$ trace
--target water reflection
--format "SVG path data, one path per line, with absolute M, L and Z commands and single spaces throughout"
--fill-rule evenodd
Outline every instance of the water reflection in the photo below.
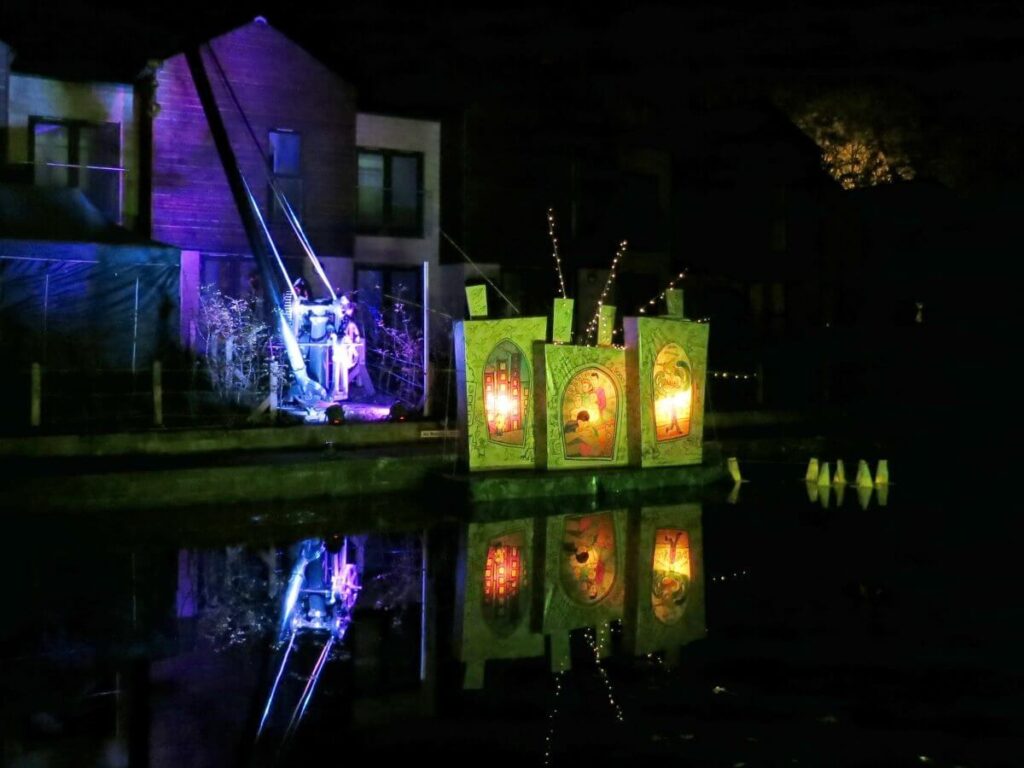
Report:
M 612 626 L 620 627 L 624 651 L 639 656 L 660 652 L 671 664 L 681 646 L 705 633 L 701 511 L 700 504 L 677 504 L 496 522 L 468 523 L 463 534 L 460 554 L 457 641 L 457 658 L 466 666 L 462 685 L 470 690 L 484 686 L 487 660 L 546 656 L 553 672 L 562 672 L 572 667 L 571 635 L 578 630 L 590 630 L 599 659 L 610 653 Z M 504 610 L 501 623 L 494 620 L 496 598 L 516 608 Z
M 922 526 L 935 520 L 934 509 L 910 515 L 899 492 L 900 515 L 874 515 L 871 547 L 863 546 L 864 517 L 856 503 L 842 507 L 842 486 L 833 486 L 831 511 L 821 514 L 821 488 L 811 508 L 790 466 L 773 497 L 757 475 L 730 504 L 728 486 L 700 503 L 661 497 L 590 499 L 464 510 L 462 518 L 436 521 L 410 498 L 393 502 L 404 523 L 373 527 L 340 515 L 267 530 L 251 523 L 244 536 L 209 526 L 199 533 L 129 531 L 40 524 L 21 538 L 80 554 L 72 561 L 11 551 L 4 566 L 9 583 L 30 585 L 14 596 L 3 638 L 5 765 L 300 765 L 329 756 L 403 763 L 441 753 L 454 763 L 488 756 L 488 764 L 586 763 L 605 764 L 639 754 L 671 764 L 832 764 L 837 753 L 859 764 L 886 764 L 867 748 L 873 734 L 850 713 L 874 712 L 888 734 L 914 734 L 916 754 L 937 755 L 931 722 L 956 731 L 956 717 L 937 707 L 984 701 L 987 690 L 1013 690 L 980 673 L 940 675 L 953 694 L 943 705 L 922 678 L 918 637 L 938 638 L 957 625 L 958 610 L 985 593 L 942 580 L 951 558 L 921 558 Z M 961 556 L 966 529 L 935 526 L 927 545 L 946 535 L 947 555 Z M 898 643 L 913 648 L 904 665 Z
M 284 645 L 280 664 L 266 701 L 257 731 L 257 738 L 263 734 L 297 639 L 301 642 L 308 638 L 322 647 L 284 730 L 283 741 L 287 742 L 298 727 L 312 699 L 335 643 L 342 643 L 352 619 L 352 612 L 360 590 L 359 574 L 355 564 L 349 562 L 347 537 L 338 542 L 336 536 L 329 547 L 322 539 L 308 539 L 299 544 L 281 609 L 277 641 Z

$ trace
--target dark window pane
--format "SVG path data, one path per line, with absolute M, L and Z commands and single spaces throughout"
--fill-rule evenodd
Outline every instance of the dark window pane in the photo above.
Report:
M 418 184 L 419 176 L 419 157 L 393 156 L 391 160 L 391 219 L 390 224 L 397 229 L 404 230 L 418 230 L 419 194 Z
M 271 152 L 272 167 L 274 175 L 301 176 L 301 136 L 297 133 L 281 131 L 271 131 L 269 136 Z
M 45 186 L 68 186 L 69 170 L 66 166 L 69 162 L 69 130 L 67 126 L 53 123 L 37 122 L 34 126 L 34 180 L 36 185 Z M 58 165 L 48 165 L 49 162 Z
M 120 128 L 118 124 L 80 126 L 78 133 L 78 185 L 89 200 L 115 223 L 120 221 L 121 207 L 120 203 L 121 173 L 115 169 L 119 167 L 120 155 Z
M 383 223 L 384 199 L 384 156 L 376 153 L 364 153 L 360 152 L 358 158 L 358 219 L 361 226 L 368 227 L 380 227 Z

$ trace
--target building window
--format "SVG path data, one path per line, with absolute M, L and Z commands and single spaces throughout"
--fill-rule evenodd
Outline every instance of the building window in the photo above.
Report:
M 29 159 L 33 166 L 34 183 L 38 186 L 70 187 L 80 189 L 90 202 L 114 222 L 121 223 L 121 181 L 123 169 L 120 165 L 120 125 L 116 123 L 94 123 L 38 117 L 29 118 Z
M 290 130 L 278 129 L 269 132 L 270 162 L 274 185 L 279 193 L 283 196 L 301 223 L 303 216 L 303 186 L 301 156 L 301 134 Z M 271 223 L 282 223 L 287 221 L 284 210 L 273 189 L 268 189 L 270 203 L 269 207 Z
M 361 149 L 358 155 L 358 179 L 357 202 L 358 228 L 359 233 L 413 237 L 421 237 L 423 229 L 423 155 L 419 153 Z

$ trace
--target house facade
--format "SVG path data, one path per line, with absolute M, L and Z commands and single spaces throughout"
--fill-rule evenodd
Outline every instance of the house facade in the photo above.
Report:
M 134 85 L 130 83 L 105 83 L 62 80 L 11 70 L 16 60 L 14 51 L 0 42 L 0 128 L 4 165 L 3 180 L 45 187 L 78 189 L 112 222 L 132 231 L 137 227 L 141 196 L 147 193 L 141 186 L 140 135 Z
M 440 128 L 439 123 L 357 112 L 354 88 L 261 18 L 199 46 L 200 57 L 237 162 L 292 278 L 305 277 L 315 297 L 327 295 L 271 188 L 271 180 L 292 206 L 333 287 L 379 311 L 394 296 L 422 305 L 427 284 L 428 303 L 440 301 L 440 283 L 437 277 L 440 177 Z M 257 268 L 184 52 L 164 60 L 156 69 L 152 132 L 152 235 L 183 249 L 182 327 L 190 323 L 191 299 L 202 285 L 214 285 L 229 295 L 246 295 Z
M 230 296 L 240 297 L 262 292 L 250 244 L 201 95 L 208 87 L 230 144 L 231 159 L 246 181 L 291 281 L 304 276 L 316 299 L 328 295 L 273 189 L 285 195 L 333 290 L 354 296 L 371 346 L 379 324 L 394 320 L 394 303 L 402 303 L 415 333 L 440 341 L 448 327 L 432 328 L 430 309 L 443 301 L 438 260 L 441 131 L 439 122 L 358 112 L 354 88 L 261 17 L 197 46 L 156 61 L 125 82 L 87 82 L 16 71 L 16 53 L 0 42 L 0 141 L 2 182 L 15 190 L 62 190 L 89 210 L 79 216 L 114 228 L 104 236 L 162 243 L 180 252 L 175 334 L 183 346 L 195 343 L 201 287 L 211 285 Z M 78 226 L 76 238 L 88 237 L 88 230 Z

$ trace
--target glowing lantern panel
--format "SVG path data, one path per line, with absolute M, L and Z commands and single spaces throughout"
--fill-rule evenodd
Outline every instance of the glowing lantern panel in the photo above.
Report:
M 601 368 L 588 366 L 571 377 L 563 392 L 562 401 L 563 442 L 565 458 L 573 459 L 614 459 L 619 416 L 618 410 L 619 400 L 617 388 L 611 376 Z
M 653 386 L 656 438 L 659 442 L 670 441 L 690 435 L 693 390 L 693 383 L 690 364 L 682 347 L 675 343 L 668 343 L 661 348 L 656 357 L 653 372 Z
M 692 576 L 689 540 L 689 535 L 685 530 L 666 528 L 656 530 L 652 559 L 652 586 L 651 599 L 652 609 L 657 619 L 665 624 L 674 624 L 682 618 Z
M 596 604 L 608 595 L 614 583 L 616 574 L 616 543 L 613 517 L 609 512 L 600 514 L 566 518 L 562 542 L 562 556 L 561 575 L 563 587 L 570 598 L 575 602 L 586 605 Z
M 523 538 L 521 534 L 513 534 L 494 539 L 489 544 L 484 567 L 483 586 L 483 613 L 485 619 L 498 634 L 509 634 L 519 622 L 521 616 L 520 603 L 521 594 L 526 582 L 526 576 L 523 552 Z
M 487 359 L 483 376 L 483 402 L 489 440 L 510 445 L 523 445 L 525 440 L 524 419 L 527 407 L 530 388 L 530 377 L 529 368 L 522 350 L 510 340 L 502 340 L 492 351 Z

